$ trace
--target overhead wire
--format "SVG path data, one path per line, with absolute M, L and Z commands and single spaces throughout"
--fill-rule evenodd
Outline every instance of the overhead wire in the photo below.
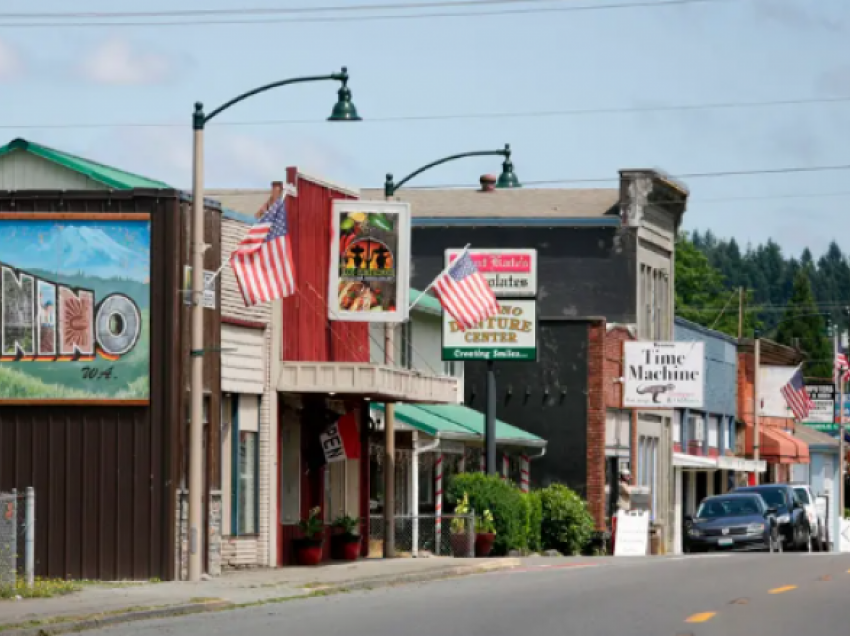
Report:
M 399 14 L 321 16 L 301 17 L 265 17 L 261 19 L 211 19 L 127 20 L 119 21 L 105 20 L 85 21 L 63 20 L 24 22 L 8 21 L 0 23 L 0 29 L 73 28 L 85 28 L 207 26 L 265 25 L 287 23 L 340 23 L 447 18 L 507 16 L 515 16 L 531 14 L 587 12 L 614 10 L 652 9 L 677 6 L 715 4 L 740 2 L 743 0 L 658 0 L 652 1 L 641 0 L 634 2 L 596 3 L 576 6 L 542 7 L 469 11 L 452 11 Z
M 595 116 L 672 112 L 742 109 L 850 103 L 850 95 L 846 96 L 749 101 L 709 102 L 703 103 L 624 107 L 579 108 L 558 110 L 534 111 L 491 112 L 388 116 L 365 119 L 360 124 L 399 123 L 421 121 L 431 121 L 541 118 L 550 117 Z M 34 124 L 0 124 L 0 129 L 65 129 L 128 128 L 185 128 L 185 122 L 76 122 L 78 123 Z M 272 126 L 327 124 L 323 119 L 266 119 L 262 120 L 228 120 L 213 122 L 209 126 L 231 127 Z

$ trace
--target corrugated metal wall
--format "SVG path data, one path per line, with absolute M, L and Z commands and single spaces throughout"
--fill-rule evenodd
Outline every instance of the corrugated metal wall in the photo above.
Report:
M 334 322 L 328 320 L 327 296 L 331 233 L 330 226 L 333 199 L 352 199 L 351 195 L 300 176 L 296 168 L 287 168 L 287 181 L 298 186 L 298 196 L 287 203 L 289 230 L 292 240 L 296 272 L 299 288 L 295 297 L 283 301 L 283 359 L 291 361 L 346 361 L 369 362 L 369 337 L 367 324 Z
M 174 493 L 179 427 L 169 425 L 179 419 L 181 369 L 178 292 L 182 282 L 178 257 L 181 233 L 179 205 L 174 192 L 126 192 L 116 193 L 33 191 L 25 192 L 0 192 L 0 212 L 143 213 L 151 214 L 151 250 L 161 258 L 151 258 L 151 335 L 150 372 L 151 399 L 150 406 L 73 405 L 0 405 L 0 490 L 36 488 L 36 572 L 39 576 L 117 580 L 124 579 L 172 578 L 174 563 Z

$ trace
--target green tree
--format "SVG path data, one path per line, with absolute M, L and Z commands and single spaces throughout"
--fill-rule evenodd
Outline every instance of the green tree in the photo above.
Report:
M 710 263 L 707 256 L 693 245 L 685 233 L 678 237 L 676 248 L 675 273 L 675 299 L 676 315 L 695 323 L 715 329 L 736 337 L 738 333 L 738 295 L 737 290 L 725 288 L 723 277 Z M 751 334 L 754 328 L 759 326 L 752 311 L 746 311 L 744 317 L 744 334 Z
M 807 352 L 809 359 L 804 366 L 804 375 L 811 377 L 830 378 L 832 371 L 832 346 L 827 336 L 826 326 L 824 318 L 819 312 L 812 289 L 810 278 L 811 271 L 803 267 L 798 272 L 793 285 L 792 294 L 776 334 L 776 340 L 782 344 L 798 347 Z

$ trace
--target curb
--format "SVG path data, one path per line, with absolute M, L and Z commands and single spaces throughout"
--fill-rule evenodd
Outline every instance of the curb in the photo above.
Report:
M 224 600 L 199 603 L 192 603 L 169 606 L 145 610 L 131 611 L 93 618 L 61 622 L 28 628 L 2 630 L 2 625 L 0 625 L 0 635 L 5 636 L 48 636 L 88 630 L 134 621 L 173 617 L 206 612 L 218 611 L 236 606 Z
M 0 624 L 0 636 L 52 636 L 89 630 L 130 622 L 173 617 L 269 604 L 309 597 L 315 594 L 331 594 L 408 584 L 441 580 L 514 568 L 522 565 L 519 558 L 507 558 L 481 564 L 453 566 L 431 571 L 365 578 L 347 583 L 333 584 L 311 588 L 308 594 L 258 600 L 254 602 L 236 603 L 223 600 L 175 605 L 144 610 L 130 611 L 92 618 L 53 623 L 35 627 L 2 629 Z

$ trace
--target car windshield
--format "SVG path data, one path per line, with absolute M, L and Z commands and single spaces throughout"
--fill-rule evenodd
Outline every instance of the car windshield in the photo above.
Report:
M 786 508 L 787 504 L 785 497 L 784 492 L 781 488 L 765 488 L 754 491 L 749 492 L 755 492 L 762 497 L 769 507 Z
M 811 501 L 807 491 L 805 488 L 794 488 L 795 492 L 798 497 L 803 504 L 811 504 Z
M 702 502 L 696 516 L 700 518 L 708 519 L 734 516 L 757 515 L 762 513 L 762 507 L 758 497 L 753 496 L 751 497 L 738 497 L 716 498 L 707 499 Z

